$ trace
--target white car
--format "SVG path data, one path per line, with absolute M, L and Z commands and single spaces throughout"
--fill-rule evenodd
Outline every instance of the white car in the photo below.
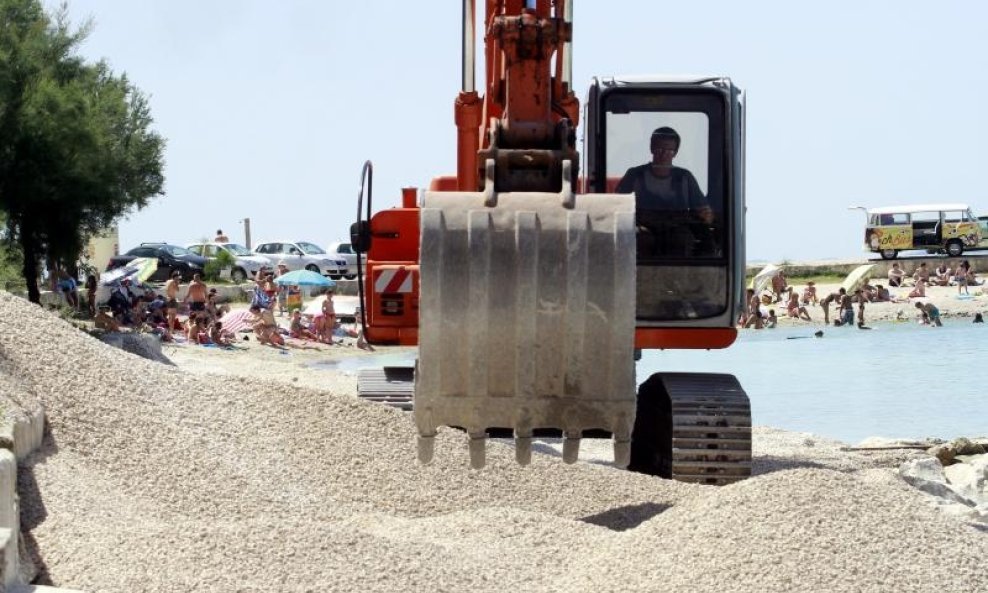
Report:
M 346 261 L 327 253 L 317 245 L 310 242 L 300 241 L 266 241 L 256 245 L 254 249 L 255 254 L 264 258 L 269 262 L 269 267 L 276 267 L 281 261 L 285 263 L 290 271 L 305 269 L 328 276 L 332 279 L 339 279 L 347 272 Z
M 242 283 L 249 278 L 253 278 L 260 269 L 265 266 L 270 267 L 269 261 L 265 258 L 254 254 L 244 246 L 234 243 L 224 243 L 207 242 L 187 245 L 187 249 L 208 259 L 216 258 L 220 251 L 226 251 L 234 258 L 235 262 L 231 272 L 231 279 L 236 283 Z
M 329 245 L 327 250 L 330 255 L 346 261 L 347 267 L 345 279 L 354 279 L 357 275 L 357 259 L 358 255 L 352 248 L 351 243 L 345 242 L 334 242 Z M 366 254 L 360 254 L 360 261 L 362 269 L 366 266 Z

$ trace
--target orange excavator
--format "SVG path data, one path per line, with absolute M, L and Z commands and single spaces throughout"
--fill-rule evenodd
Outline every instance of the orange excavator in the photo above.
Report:
M 751 474 L 751 424 L 749 400 L 735 377 L 724 374 L 659 372 L 636 388 L 635 365 L 643 349 L 716 349 L 733 343 L 744 294 L 744 95 L 727 77 L 607 76 L 592 79 L 582 113 L 572 87 L 572 0 L 486 0 L 484 23 L 486 85 L 482 95 L 475 86 L 475 0 L 463 0 L 463 85 L 453 107 L 457 136 L 457 175 L 434 177 L 426 191 L 404 188 L 400 206 L 372 212 L 372 164 L 365 163 L 351 241 L 367 260 L 359 269 L 360 321 L 369 344 L 418 345 L 416 367 L 362 373 L 357 384 L 361 394 L 405 388 L 412 395 L 420 461 L 431 461 L 438 427 L 453 426 L 466 432 L 472 467 L 484 466 L 487 435 L 497 431 L 513 432 L 518 463 L 529 463 L 533 439 L 550 430 L 563 436 L 563 461 L 576 462 L 582 436 L 607 432 L 613 439 L 615 465 L 663 477 L 709 484 L 731 483 Z M 577 150 L 577 124 L 583 115 L 582 151 Z

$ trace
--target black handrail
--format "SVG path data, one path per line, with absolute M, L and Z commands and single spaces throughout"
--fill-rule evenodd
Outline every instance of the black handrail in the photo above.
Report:
M 367 326 L 366 321 L 366 306 L 364 293 L 363 268 L 361 261 L 361 255 L 370 247 L 370 235 L 369 230 L 372 208 L 372 191 L 373 163 L 368 159 L 364 164 L 362 169 L 360 185 L 358 192 L 357 219 L 351 230 L 351 245 L 356 255 L 358 290 L 358 299 L 360 306 L 360 318 L 361 330 L 366 339 Z M 367 199 L 366 218 L 362 220 L 361 215 L 365 185 L 367 190 Z

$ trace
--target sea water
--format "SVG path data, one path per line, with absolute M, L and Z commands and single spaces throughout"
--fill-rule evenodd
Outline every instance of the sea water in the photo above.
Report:
M 751 400 L 753 424 L 810 433 L 854 444 L 870 436 L 917 439 L 929 437 L 988 436 L 988 366 L 985 362 L 988 340 L 988 324 L 974 324 L 965 319 L 945 319 L 943 327 L 924 326 L 914 322 L 876 323 L 871 330 L 806 324 L 769 329 L 741 331 L 735 344 L 724 350 L 703 351 L 691 350 L 644 351 L 635 368 L 639 385 L 655 372 L 710 372 L 735 374 Z M 315 364 L 319 367 L 345 371 L 377 366 L 411 366 L 417 349 L 410 348 L 379 354 L 343 358 Z M 813 337 L 817 329 L 823 329 L 824 337 Z
M 924 326 L 914 322 L 876 323 L 871 330 L 815 325 L 740 331 L 738 341 L 728 349 L 712 351 L 645 351 L 636 368 L 639 384 L 654 372 L 721 372 L 735 375 L 750 398 L 754 424 L 813 433 L 853 444 L 869 436 L 903 438 L 988 436 L 988 368 L 985 364 L 988 324 L 974 324 L 965 319 L 946 319 L 943 327 Z M 823 337 L 813 337 L 817 329 L 824 329 Z

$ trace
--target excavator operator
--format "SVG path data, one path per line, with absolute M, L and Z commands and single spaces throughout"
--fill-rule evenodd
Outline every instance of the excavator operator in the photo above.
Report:
M 672 127 L 660 127 L 652 132 L 650 139 L 651 162 L 628 169 L 617 186 L 617 193 L 634 193 L 636 197 L 636 223 L 639 227 L 638 240 L 639 252 L 645 256 L 688 256 L 700 254 L 711 249 L 709 227 L 713 220 L 713 212 L 691 171 L 671 164 L 681 145 L 681 137 Z

